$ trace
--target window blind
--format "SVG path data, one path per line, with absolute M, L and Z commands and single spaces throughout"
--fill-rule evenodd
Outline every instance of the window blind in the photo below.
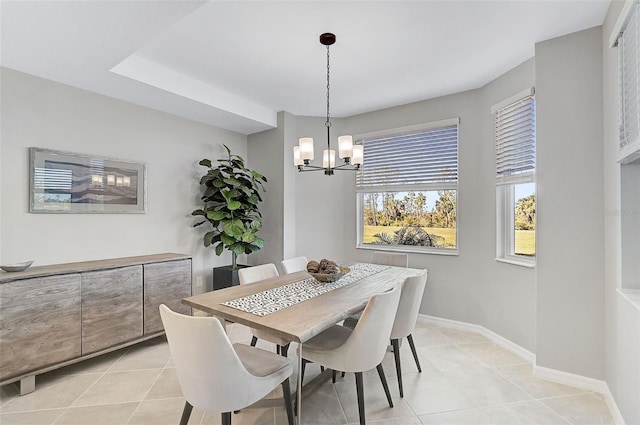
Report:
M 638 80 L 640 76 L 640 16 L 638 3 L 636 0 L 630 13 L 628 21 L 618 41 L 620 59 L 621 93 L 620 97 L 621 101 L 620 108 L 620 149 L 637 141 L 640 137 L 640 84 Z
M 366 138 L 361 141 L 363 145 L 363 164 L 356 176 L 356 186 L 360 189 L 384 186 L 409 186 L 420 185 L 424 187 L 444 188 L 456 188 L 458 175 L 458 124 L 413 131 L 409 133 L 379 137 Z
M 504 184 L 529 181 L 534 181 L 536 161 L 535 152 L 535 101 L 533 96 L 529 95 L 495 111 L 496 165 L 496 184 Z

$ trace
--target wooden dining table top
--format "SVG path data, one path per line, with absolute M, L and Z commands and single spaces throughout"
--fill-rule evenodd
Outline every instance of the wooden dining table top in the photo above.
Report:
M 420 269 L 389 266 L 384 270 L 315 297 L 264 316 L 260 316 L 221 304 L 225 302 L 310 278 L 310 274 L 304 271 L 276 277 L 249 284 L 239 285 L 200 294 L 183 299 L 186 305 L 232 322 L 239 323 L 255 329 L 261 329 L 288 340 L 303 343 L 328 328 L 363 309 L 372 295 L 386 291 L 403 282 L 405 278 L 420 273 Z

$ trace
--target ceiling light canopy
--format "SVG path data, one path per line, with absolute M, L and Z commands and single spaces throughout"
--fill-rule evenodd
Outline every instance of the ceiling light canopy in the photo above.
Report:
M 343 135 L 338 138 L 338 153 L 340 158 L 343 159 L 343 163 L 339 165 L 335 165 L 335 157 L 336 151 L 331 149 L 330 126 L 331 128 L 330 113 L 330 45 L 334 44 L 336 40 L 336 36 L 331 33 L 324 33 L 319 36 L 320 43 L 326 46 L 327 50 L 327 109 L 325 126 L 327 130 L 327 147 L 323 152 L 323 161 L 322 166 L 311 165 L 310 163 L 314 158 L 314 153 L 313 138 L 308 137 L 300 138 L 298 146 L 294 146 L 294 164 L 300 172 L 307 171 L 324 171 L 324 175 L 333 175 L 335 170 L 358 170 L 363 161 L 363 145 L 353 145 L 353 137 L 349 135 Z

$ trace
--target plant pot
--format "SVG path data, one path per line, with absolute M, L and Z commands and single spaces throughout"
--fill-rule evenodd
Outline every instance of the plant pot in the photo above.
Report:
M 231 265 L 230 265 L 213 268 L 213 290 L 221 289 L 237 285 L 239 285 L 238 270 L 233 270 Z M 247 265 L 237 265 L 237 269 L 243 268 L 250 267 Z

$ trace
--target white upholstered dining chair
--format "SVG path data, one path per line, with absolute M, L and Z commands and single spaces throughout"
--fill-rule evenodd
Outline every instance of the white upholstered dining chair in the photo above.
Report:
M 372 255 L 371 263 L 376 264 L 403 267 L 408 267 L 408 254 L 404 253 L 374 251 Z
M 303 359 L 322 365 L 330 369 L 355 373 L 360 424 L 365 425 L 363 372 L 376 368 L 382 382 L 390 407 L 394 406 L 388 388 L 382 364 L 386 351 L 400 297 L 400 289 L 397 285 L 393 290 L 372 296 L 369 300 L 360 319 L 354 329 L 336 325 L 322 332 L 303 344 L 301 355 Z
M 179 425 L 187 425 L 193 407 L 212 412 L 221 412 L 223 425 L 231 425 L 231 412 L 248 407 L 272 392 L 278 385 L 282 385 L 289 425 L 294 425 L 289 379 L 293 370 L 289 360 L 270 352 L 242 344 L 232 344 L 219 320 L 213 317 L 198 317 L 188 316 L 174 312 L 162 303 L 159 308 L 179 383 L 186 401 L 181 420 Z
M 408 254 L 404 253 L 386 252 L 378 251 L 374 251 L 372 255 L 371 263 L 375 264 L 384 265 L 403 267 L 408 267 Z M 344 326 L 354 328 L 361 314 L 362 313 L 358 313 L 351 316 L 344 321 Z
M 391 333 L 390 338 L 393 349 L 399 388 L 400 397 L 404 396 L 403 390 L 402 373 L 399 348 L 402 338 L 407 338 L 418 370 L 421 373 L 421 367 L 412 335 L 414 330 L 423 296 L 426 285 L 428 272 L 425 268 L 419 275 L 406 278 L 401 287 L 401 297 Z
M 240 284 L 249 284 L 270 278 L 280 276 L 274 263 L 268 263 L 261 265 L 244 268 L 238 270 L 238 278 Z M 253 336 L 250 345 L 254 347 L 259 339 L 261 339 L 276 344 L 278 353 L 287 358 L 289 343 L 291 342 L 266 331 L 256 329 L 252 329 Z
M 303 256 L 287 259 L 281 261 L 282 271 L 283 269 L 284 274 L 289 274 L 301 271 L 306 271 L 306 267 L 308 262 L 307 258 Z
M 414 330 L 427 281 L 428 272 L 425 268 L 420 274 L 406 278 L 401 286 L 401 296 L 390 337 L 391 344 L 393 349 L 395 363 L 398 381 L 400 398 L 404 396 L 400 355 L 399 351 L 402 339 L 406 337 L 409 343 L 418 371 L 421 372 L 421 367 L 412 334 Z M 358 318 L 352 316 L 346 319 L 343 324 L 345 327 L 354 328 L 358 322 Z

